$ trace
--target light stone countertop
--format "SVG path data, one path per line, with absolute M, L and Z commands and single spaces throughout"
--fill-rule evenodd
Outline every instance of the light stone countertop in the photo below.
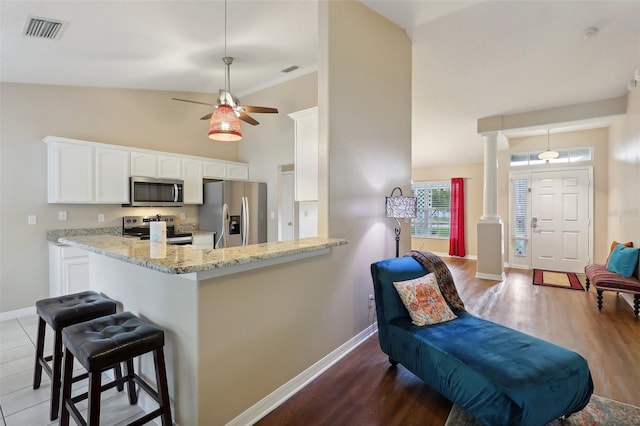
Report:
M 75 247 L 168 274 L 187 274 L 212 270 L 274 259 L 287 256 L 299 255 L 347 244 L 349 240 L 336 238 L 308 238 L 290 241 L 265 243 L 245 246 L 210 250 L 203 250 L 190 246 L 166 245 L 166 256 L 152 259 L 150 241 L 142 241 L 137 238 L 114 235 L 82 235 L 60 237 L 57 242 L 70 246 Z

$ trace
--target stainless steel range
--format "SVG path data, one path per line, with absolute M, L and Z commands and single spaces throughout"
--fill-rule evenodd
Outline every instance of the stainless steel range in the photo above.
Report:
M 123 216 L 123 226 L 122 231 L 123 235 L 138 237 L 143 240 L 148 240 L 150 237 L 150 222 L 161 221 L 166 222 L 167 236 L 167 244 L 181 245 L 192 244 L 192 233 L 175 233 L 175 216 L 171 215 L 156 215 L 154 216 Z

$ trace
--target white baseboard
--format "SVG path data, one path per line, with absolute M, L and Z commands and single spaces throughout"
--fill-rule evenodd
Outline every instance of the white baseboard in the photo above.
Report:
M 35 306 L 31 306 L 33 307 L 24 308 L 16 310 L 4 312 L 0 312 L 0 321 L 3 321 L 22 317 L 36 314 L 36 310 Z
M 476 278 L 483 279 L 498 281 L 503 281 L 507 278 L 504 272 L 501 274 L 489 274 L 478 272 L 477 272 L 475 276 Z
M 241 426 L 252 425 L 279 406 L 312 381 L 337 362 L 373 334 L 377 329 L 377 323 L 374 323 L 301 373 L 261 400 L 232 420 L 226 426 Z
M 447 253 L 449 252 L 431 252 L 434 254 L 442 258 L 444 257 L 447 258 L 456 258 L 460 259 L 477 260 L 477 255 L 467 255 L 463 257 L 457 256 L 452 256 Z

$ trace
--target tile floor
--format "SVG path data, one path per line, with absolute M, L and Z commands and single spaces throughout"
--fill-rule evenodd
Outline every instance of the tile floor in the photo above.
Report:
M 33 390 L 33 379 L 38 318 L 36 315 L 0 322 L 0 414 L 2 419 L 0 426 L 41 426 L 58 424 L 49 420 L 50 378 L 43 372 L 42 383 L 39 389 Z M 102 393 L 101 416 L 101 425 L 124 425 L 145 414 L 138 405 L 130 406 L 125 392 L 120 393 L 114 388 Z M 47 327 L 45 346 L 45 354 L 52 352 L 53 331 Z M 86 391 L 87 379 L 74 383 L 73 388 L 74 394 Z M 82 414 L 86 416 L 86 400 L 78 404 Z M 83 368 L 79 365 L 75 368 L 79 373 L 83 372 Z

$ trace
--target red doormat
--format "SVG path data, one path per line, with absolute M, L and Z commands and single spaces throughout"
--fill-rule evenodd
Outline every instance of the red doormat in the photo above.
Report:
M 580 281 L 575 273 L 560 272 L 534 269 L 533 276 L 533 284 L 538 285 L 562 288 L 585 291 Z

